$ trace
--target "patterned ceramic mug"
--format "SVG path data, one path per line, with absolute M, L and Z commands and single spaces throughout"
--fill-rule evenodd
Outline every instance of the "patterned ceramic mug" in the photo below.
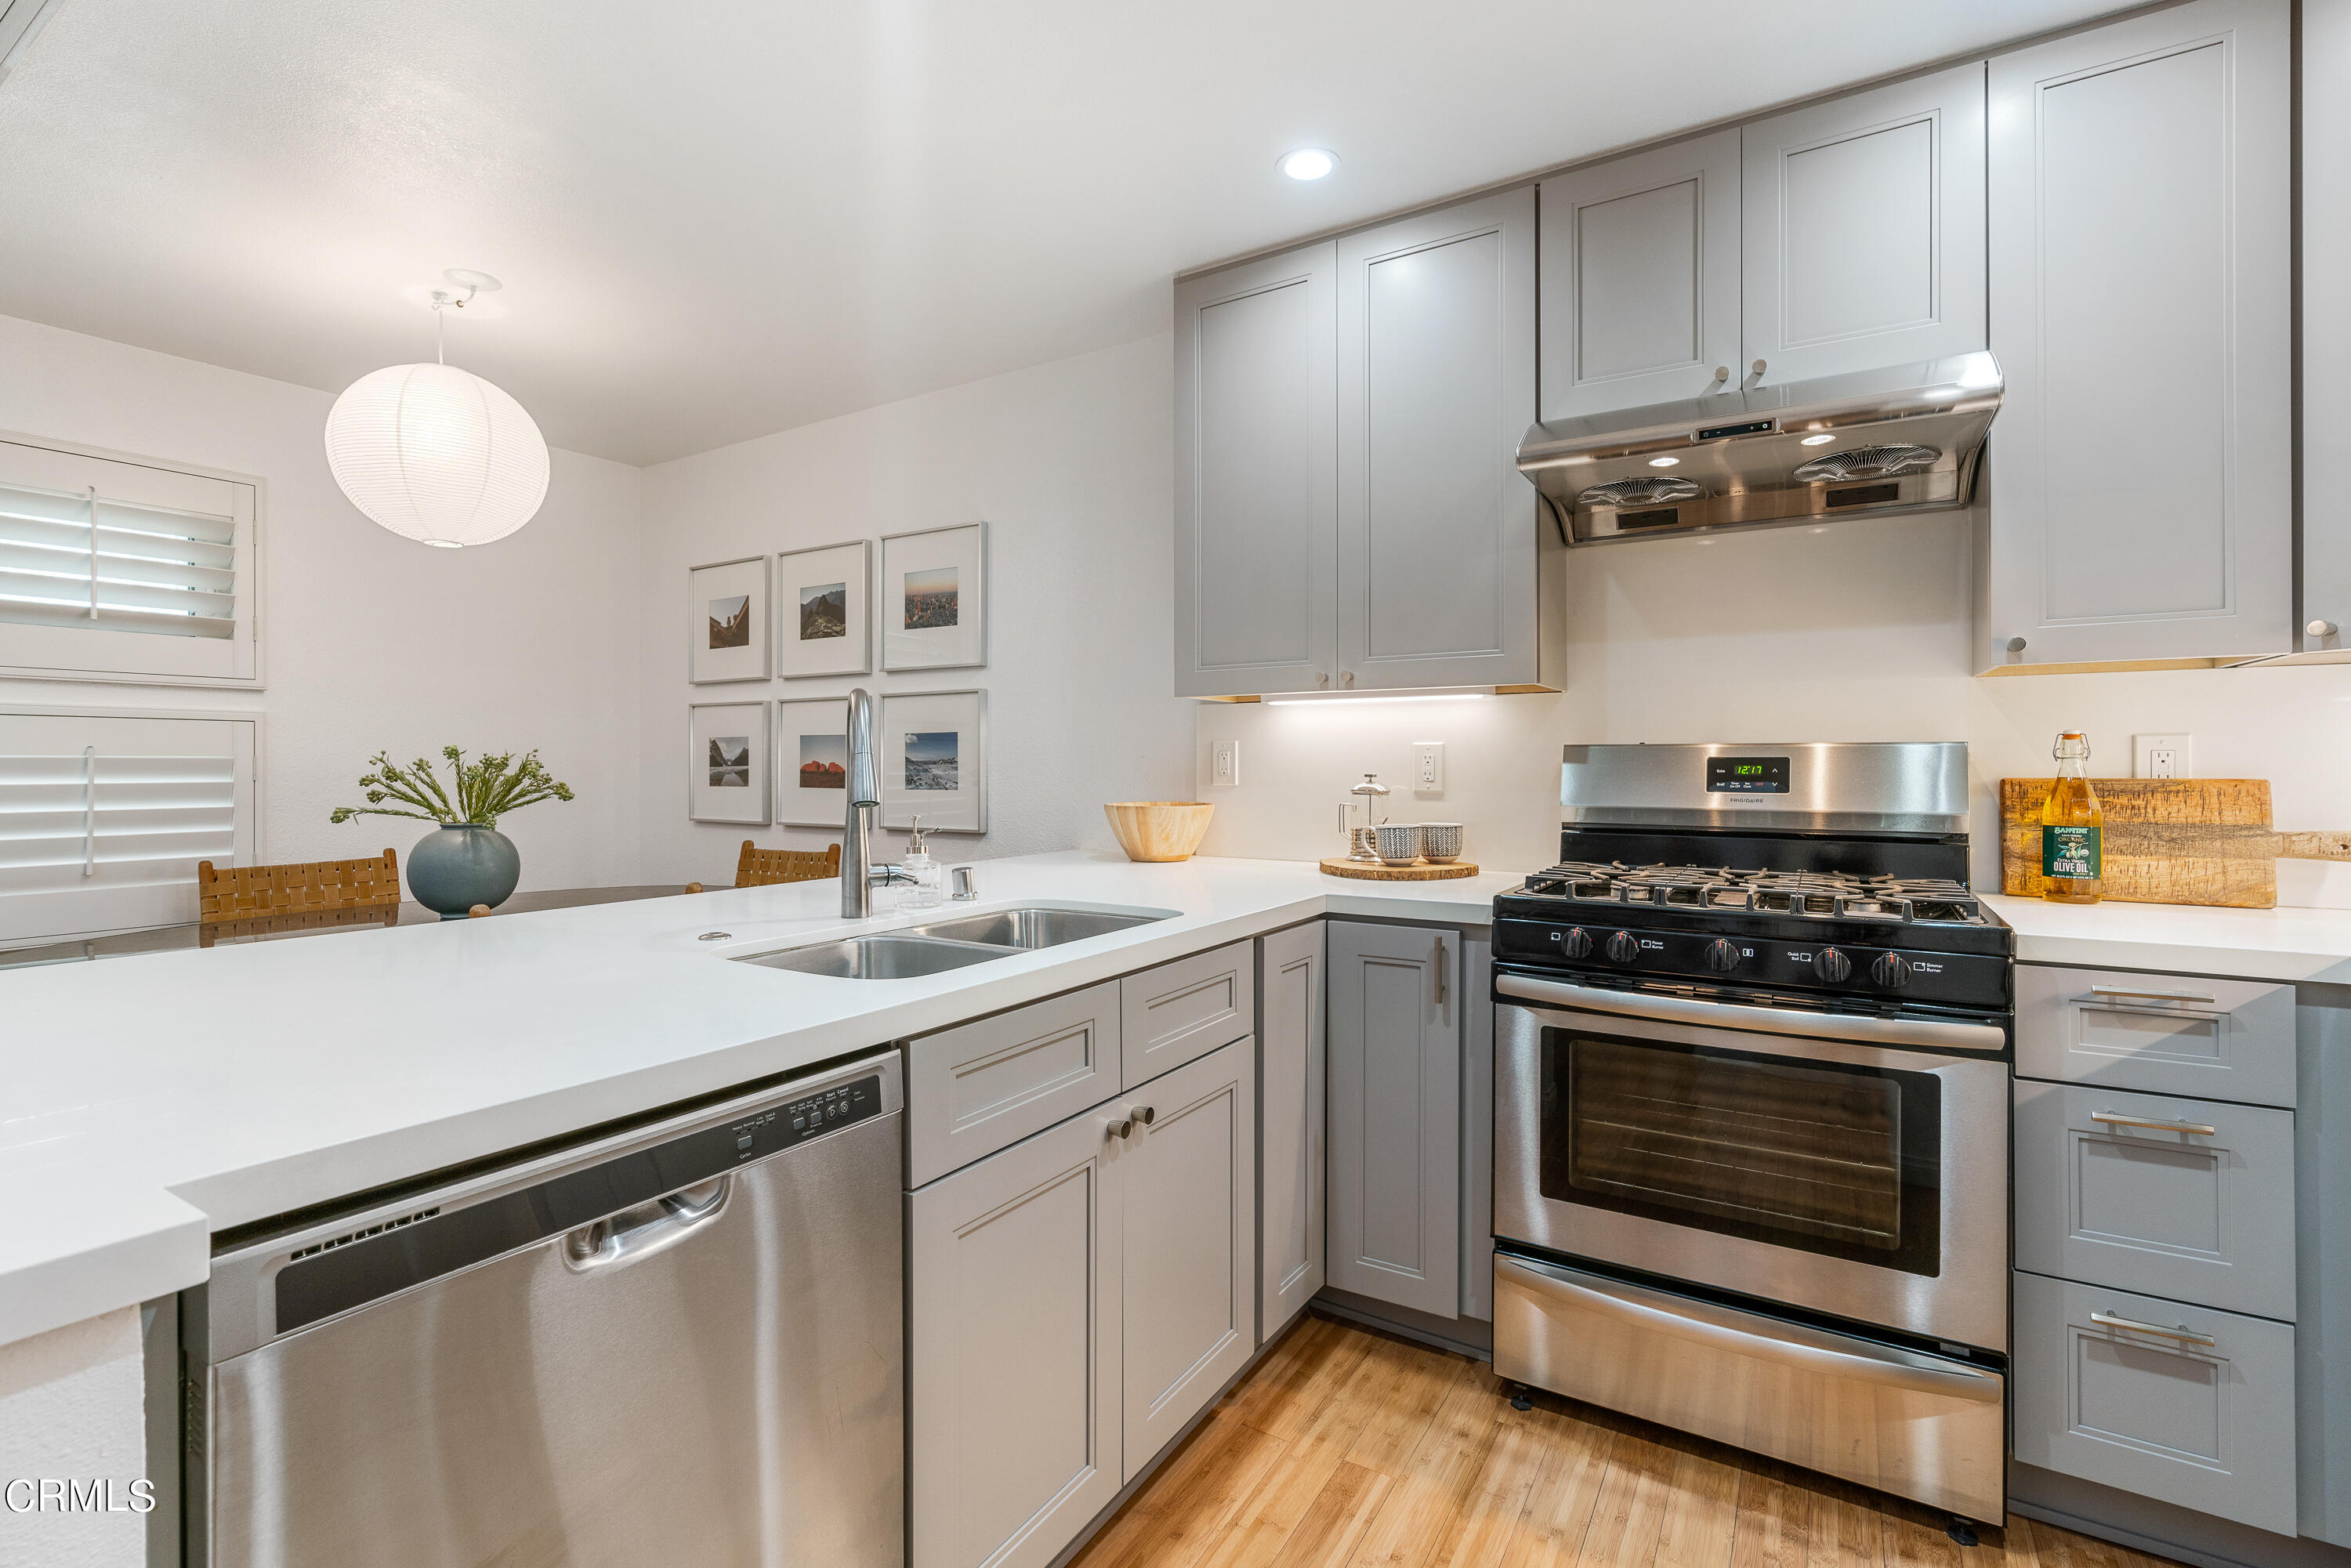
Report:
M 1384 864 L 1395 866 L 1410 865 L 1420 858 L 1422 829 L 1416 824 L 1382 823 L 1376 829 L 1378 856 Z
M 1458 859 L 1462 849 L 1462 825 L 1458 823 L 1426 823 L 1421 825 L 1422 842 L 1421 851 L 1423 857 L 1433 863 L 1448 863 Z

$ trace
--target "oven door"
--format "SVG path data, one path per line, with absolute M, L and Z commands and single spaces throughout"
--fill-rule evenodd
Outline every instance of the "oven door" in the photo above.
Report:
M 2007 1344 L 2009 1069 L 2003 1060 L 1941 1053 L 1936 1047 L 2000 1049 L 2004 1034 L 1991 1025 L 1843 1016 L 1582 987 L 1508 973 L 1496 978 L 1494 1233 L 1541 1249 L 1959 1344 L 2003 1352 Z

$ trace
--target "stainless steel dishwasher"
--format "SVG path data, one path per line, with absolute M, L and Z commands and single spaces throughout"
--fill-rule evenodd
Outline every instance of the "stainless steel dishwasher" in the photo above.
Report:
M 902 1069 L 893 1051 L 645 1127 L 222 1254 L 205 1289 L 183 1299 L 188 1410 L 188 1563 L 218 1568 L 515 1565 L 695 1568 L 894 1568 L 903 1563 Z

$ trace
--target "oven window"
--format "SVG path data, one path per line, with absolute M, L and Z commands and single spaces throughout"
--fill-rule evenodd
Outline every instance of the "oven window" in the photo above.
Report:
M 1939 1273 L 1939 1082 L 1929 1074 L 1544 1030 L 1541 1183 L 1544 1197 L 1930 1276 Z

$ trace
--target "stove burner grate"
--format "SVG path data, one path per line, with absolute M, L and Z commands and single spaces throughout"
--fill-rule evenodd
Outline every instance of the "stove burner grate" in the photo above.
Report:
M 1899 878 L 1829 873 L 1753 871 L 1667 865 L 1628 866 L 1616 862 L 1565 862 L 1530 878 L 1522 891 L 1530 895 L 1562 898 L 1572 902 L 1717 910 L 1817 918 L 1865 918 L 1902 923 L 1991 924 L 1980 902 L 1962 883 L 1944 879 Z

